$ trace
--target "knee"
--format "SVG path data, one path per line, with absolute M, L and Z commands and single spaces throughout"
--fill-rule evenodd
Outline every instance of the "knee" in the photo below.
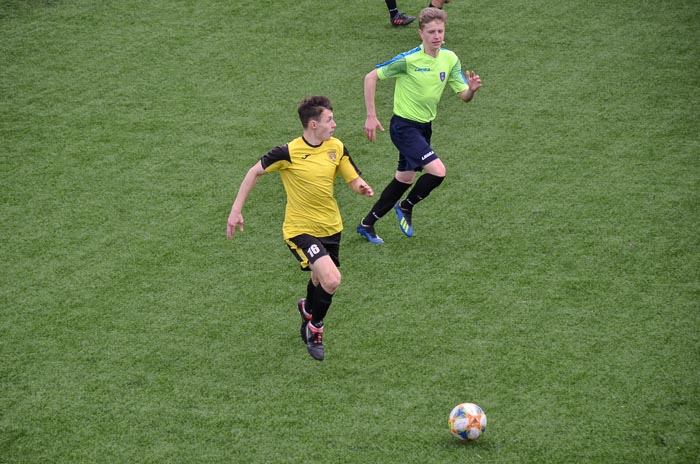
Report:
M 444 179 L 445 176 L 446 178 L 446 168 L 444 164 L 440 163 L 439 165 L 435 166 L 434 172 L 431 173 L 437 177 L 440 177 Z
M 424 172 L 435 176 L 444 178 L 446 175 L 446 167 L 439 158 L 424 166 Z
M 332 272 L 322 280 L 321 283 L 322 286 L 325 291 L 330 294 L 334 294 L 340 286 L 341 280 L 341 276 L 340 272 Z
M 408 184 L 409 185 L 413 184 L 414 180 L 415 180 L 416 172 L 414 171 L 396 171 L 395 176 L 395 180 L 404 184 Z

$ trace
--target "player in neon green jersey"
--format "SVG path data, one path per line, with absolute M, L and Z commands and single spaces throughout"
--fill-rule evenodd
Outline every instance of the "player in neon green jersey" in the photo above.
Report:
M 373 224 L 393 208 L 397 214 L 400 230 L 409 237 L 413 235 L 412 215 L 413 207 L 428 196 L 432 190 L 440 185 L 446 174 L 446 168 L 431 146 L 432 122 L 435 118 L 438 103 L 444 90 L 448 86 L 465 102 L 470 102 L 482 84 L 480 76 L 472 71 L 462 72 L 460 60 L 454 52 L 443 48 L 447 15 L 442 9 L 426 8 L 419 15 L 419 33 L 422 42 L 420 46 L 379 65 L 366 75 L 364 87 L 367 116 L 365 124 L 365 134 L 370 141 L 376 140 L 377 130 L 384 130 L 376 115 L 375 105 L 376 85 L 379 80 L 395 78 L 394 105 L 390 128 L 391 139 L 399 151 L 399 160 L 396 173 L 368 214 L 362 219 L 357 227 L 357 232 L 371 243 L 384 243 L 377 234 Z M 405 199 L 400 201 L 402 196 L 413 184 L 418 170 L 423 172 Z
M 297 305 L 302 321 L 300 333 L 310 355 L 318 360 L 324 360 L 324 347 L 323 342 L 324 320 L 341 280 L 339 254 L 341 233 L 343 226 L 338 206 L 334 194 L 334 181 L 339 173 L 351 189 L 359 194 L 372 197 L 374 191 L 362 178 L 343 143 L 333 136 L 336 125 L 331 104 L 327 97 L 317 96 L 304 99 L 297 110 L 303 127 L 303 135 L 286 144 L 273 148 L 249 169 L 240 186 L 227 221 L 227 235 L 230 240 L 238 230 L 243 231 L 244 225 L 242 210 L 247 198 L 261 176 L 268 173 L 279 172 L 287 197 L 283 230 L 283 237 L 289 248 L 300 263 L 302 270 L 311 271 L 306 290 L 306 298 L 302 298 Z M 251 253 L 249 259 L 256 260 L 255 253 Z

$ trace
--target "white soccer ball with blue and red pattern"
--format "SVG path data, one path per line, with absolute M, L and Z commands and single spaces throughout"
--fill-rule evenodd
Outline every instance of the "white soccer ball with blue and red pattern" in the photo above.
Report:
M 472 441 L 477 439 L 485 432 L 487 424 L 487 417 L 481 407 L 473 403 L 462 403 L 453 408 L 449 416 L 448 422 L 451 434 L 458 439 L 465 441 Z

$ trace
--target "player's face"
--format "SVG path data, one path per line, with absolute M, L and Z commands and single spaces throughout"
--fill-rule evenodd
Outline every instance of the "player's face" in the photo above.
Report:
M 327 109 L 324 109 L 318 121 L 317 122 L 316 133 L 319 138 L 324 141 L 329 140 L 333 134 L 336 126 L 336 121 L 335 123 L 333 112 Z
M 425 50 L 435 51 L 439 49 L 444 42 L 445 28 L 445 23 L 438 20 L 434 20 L 424 25 L 423 29 L 419 29 L 419 33 Z

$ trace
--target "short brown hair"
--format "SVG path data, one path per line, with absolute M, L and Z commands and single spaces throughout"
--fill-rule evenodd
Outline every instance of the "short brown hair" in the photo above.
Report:
M 426 24 L 436 20 L 446 23 L 447 19 L 447 14 L 444 10 L 432 7 L 428 7 L 421 10 L 418 20 L 419 20 L 419 29 L 423 29 Z
M 309 121 L 314 120 L 318 121 L 325 109 L 332 111 L 333 109 L 330 100 L 324 96 L 312 96 L 301 101 L 298 109 L 298 113 L 303 127 L 307 128 Z

